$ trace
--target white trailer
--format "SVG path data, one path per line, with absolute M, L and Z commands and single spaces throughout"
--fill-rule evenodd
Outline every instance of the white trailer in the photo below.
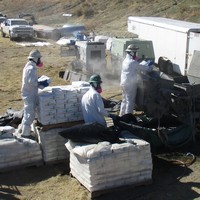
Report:
M 153 42 L 154 49 L 155 53 L 155 58 L 156 62 L 160 57 L 167 57 L 173 64 L 173 70 L 178 73 L 182 75 L 187 75 L 191 60 L 195 50 L 200 50 L 200 23 L 195 23 L 177 20 L 167 18 L 155 17 L 137 17 L 129 16 L 128 19 L 128 31 L 132 33 L 137 34 L 139 38 L 150 40 Z

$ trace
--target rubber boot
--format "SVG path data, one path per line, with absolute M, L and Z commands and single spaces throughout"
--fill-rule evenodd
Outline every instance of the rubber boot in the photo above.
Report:
M 22 132 L 22 124 L 19 124 L 17 130 L 17 131 L 20 135 Z
M 26 136 L 30 136 L 30 132 L 31 128 L 29 125 L 22 125 L 22 131 L 21 135 L 22 137 Z
M 32 134 L 31 136 L 31 127 L 27 125 L 23 125 L 22 128 L 22 132 L 21 137 L 33 140 L 35 140 L 35 138 Z

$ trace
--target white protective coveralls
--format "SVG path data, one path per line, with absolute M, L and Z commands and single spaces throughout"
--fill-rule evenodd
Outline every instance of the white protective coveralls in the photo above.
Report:
M 28 136 L 30 135 L 31 125 L 35 118 L 36 109 L 38 97 L 38 76 L 37 72 L 36 63 L 32 61 L 28 61 L 23 70 L 22 83 L 21 91 L 22 95 L 22 99 L 24 100 L 24 113 L 22 121 L 22 135 L 24 136 Z
M 122 64 L 121 79 L 120 85 L 122 90 L 122 100 L 121 104 L 120 113 L 119 115 L 122 116 L 129 113 L 132 113 L 135 105 L 135 100 L 137 92 L 137 69 L 139 65 L 139 64 L 136 60 L 135 61 L 131 55 L 127 54 Z
M 82 99 L 82 110 L 85 123 L 88 123 L 97 122 L 102 125 L 105 126 L 107 125 L 104 117 L 110 116 L 107 110 L 105 110 L 103 101 L 101 96 L 91 85 L 90 88 L 83 96 Z

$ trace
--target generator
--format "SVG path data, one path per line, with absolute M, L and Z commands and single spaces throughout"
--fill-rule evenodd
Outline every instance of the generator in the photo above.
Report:
M 112 42 L 110 50 L 108 53 L 110 56 L 112 69 L 112 73 L 119 76 L 121 72 L 121 69 L 122 63 L 126 55 L 126 53 L 125 51 L 130 44 L 134 44 L 135 45 L 139 48 L 137 52 L 137 56 L 139 57 L 139 62 L 145 60 L 150 60 L 155 61 L 154 50 L 152 41 L 148 40 L 144 40 L 137 38 L 132 38 L 118 37 L 112 39 Z
M 83 77 L 83 74 L 87 76 L 88 78 L 91 74 L 96 73 L 101 74 L 105 72 L 106 70 L 106 57 L 105 44 L 101 42 L 87 41 L 82 41 L 76 40 L 78 41 L 72 41 L 70 40 L 68 44 L 64 45 L 61 45 L 61 49 L 60 54 L 63 57 L 74 56 L 75 58 L 71 63 L 71 70 L 66 69 L 66 73 L 70 74 L 71 73 L 76 74 L 80 74 L 80 77 Z M 71 77 L 69 74 L 67 77 Z M 78 80 L 80 80 L 79 77 Z
M 95 73 L 101 73 L 105 71 L 106 67 L 106 61 L 105 48 L 105 44 L 101 42 L 94 42 L 82 41 L 78 41 L 75 43 L 77 50 L 77 58 L 76 63 L 80 63 L 77 65 L 73 63 L 73 68 L 71 69 L 77 70 L 81 70 L 84 72 L 88 72 L 92 74 Z

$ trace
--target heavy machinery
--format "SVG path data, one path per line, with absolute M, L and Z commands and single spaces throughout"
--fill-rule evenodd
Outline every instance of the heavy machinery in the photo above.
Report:
M 167 147 L 168 150 L 180 148 L 196 140 L 197 132 L 197 125 L 199 124 L 200 116 L 200 75 L 199 71 L 200 55 L 200 51 L 194 51 L 193 57 L 187 72 L 187 75 L 182 75 L 171 70 L 173 65 L 172 61 L 162 55 L 158 59 L 158 63 L 154 62 L 154 69 L 150 72 L 142 71 L 142 68 L 138 73 L 138 88 L 136 100 L 136 111 L 142 111 L 143 114 L 138 117 L 137 119 L 128 115 L 122 116 L 119 122 L 115 124 L 121 128 L 130 131 L 134 134 L 150 143 L 153 151 L 158 150 L 158 148 Z M 115 74 L 119 74 L 122 62 L 125 56 L 125 50 L 129 44 L 134 44 L 139 47 L 138 53 L 139 61 L 155 60 L 154 49 L 154 43 L 150 40 L 144 40 L 137 38 L 113 38 L 110 51 L 111 63 L 114 68 Z
M 29 25 L 31 25 L 31 26 L 35 24 L 37 24 L 36 20 L 34 15 L 30 13 L 20 13 L 18 17 L 24 19 L 28 21 Z
M 20 13 L 18 17 L 24 19 L 28 21 L 29 25 L 31 25 L 34 31 L 34 37 L 37 38 L 45 38 L 49 39 L 58 40 L 60 37 L 60 33 L 58 29 L 50 26 L 39 24 L 38 23 L 36 20 L 34 15 L 30 13 Z
M 191 139 L 195 140 L 197 132 L 196 133 L 196 128 L 199 123 L 200 117 L 200 74 L 199 70 L 200 56 L 200 51 L 195 51 L 189 68 L 187 76 L 173 75 L 175 76 L 169 76 L 161 72 L 157 69 L 149 73 L 145 73 L 139 72 L 140 76 L 139 80 L 137 96 L 136 101 L 137 109 L 144 111 L 145 115 L 150 117 L 156 119 L 155 127 L 159 136 L 161 127 L 165 126 L 165 133 L 169 126 L 171 130 L 178 127 L 185 127 L 180 131 L 184 131 L 184 133 L 180 132 L 175 134 L 181 144 L 183 140 L 185 141 Z M 165 138 L 170 139 L 169 135 L 165 134 Z M 168 120 L 168 125 L 165 124 Z

